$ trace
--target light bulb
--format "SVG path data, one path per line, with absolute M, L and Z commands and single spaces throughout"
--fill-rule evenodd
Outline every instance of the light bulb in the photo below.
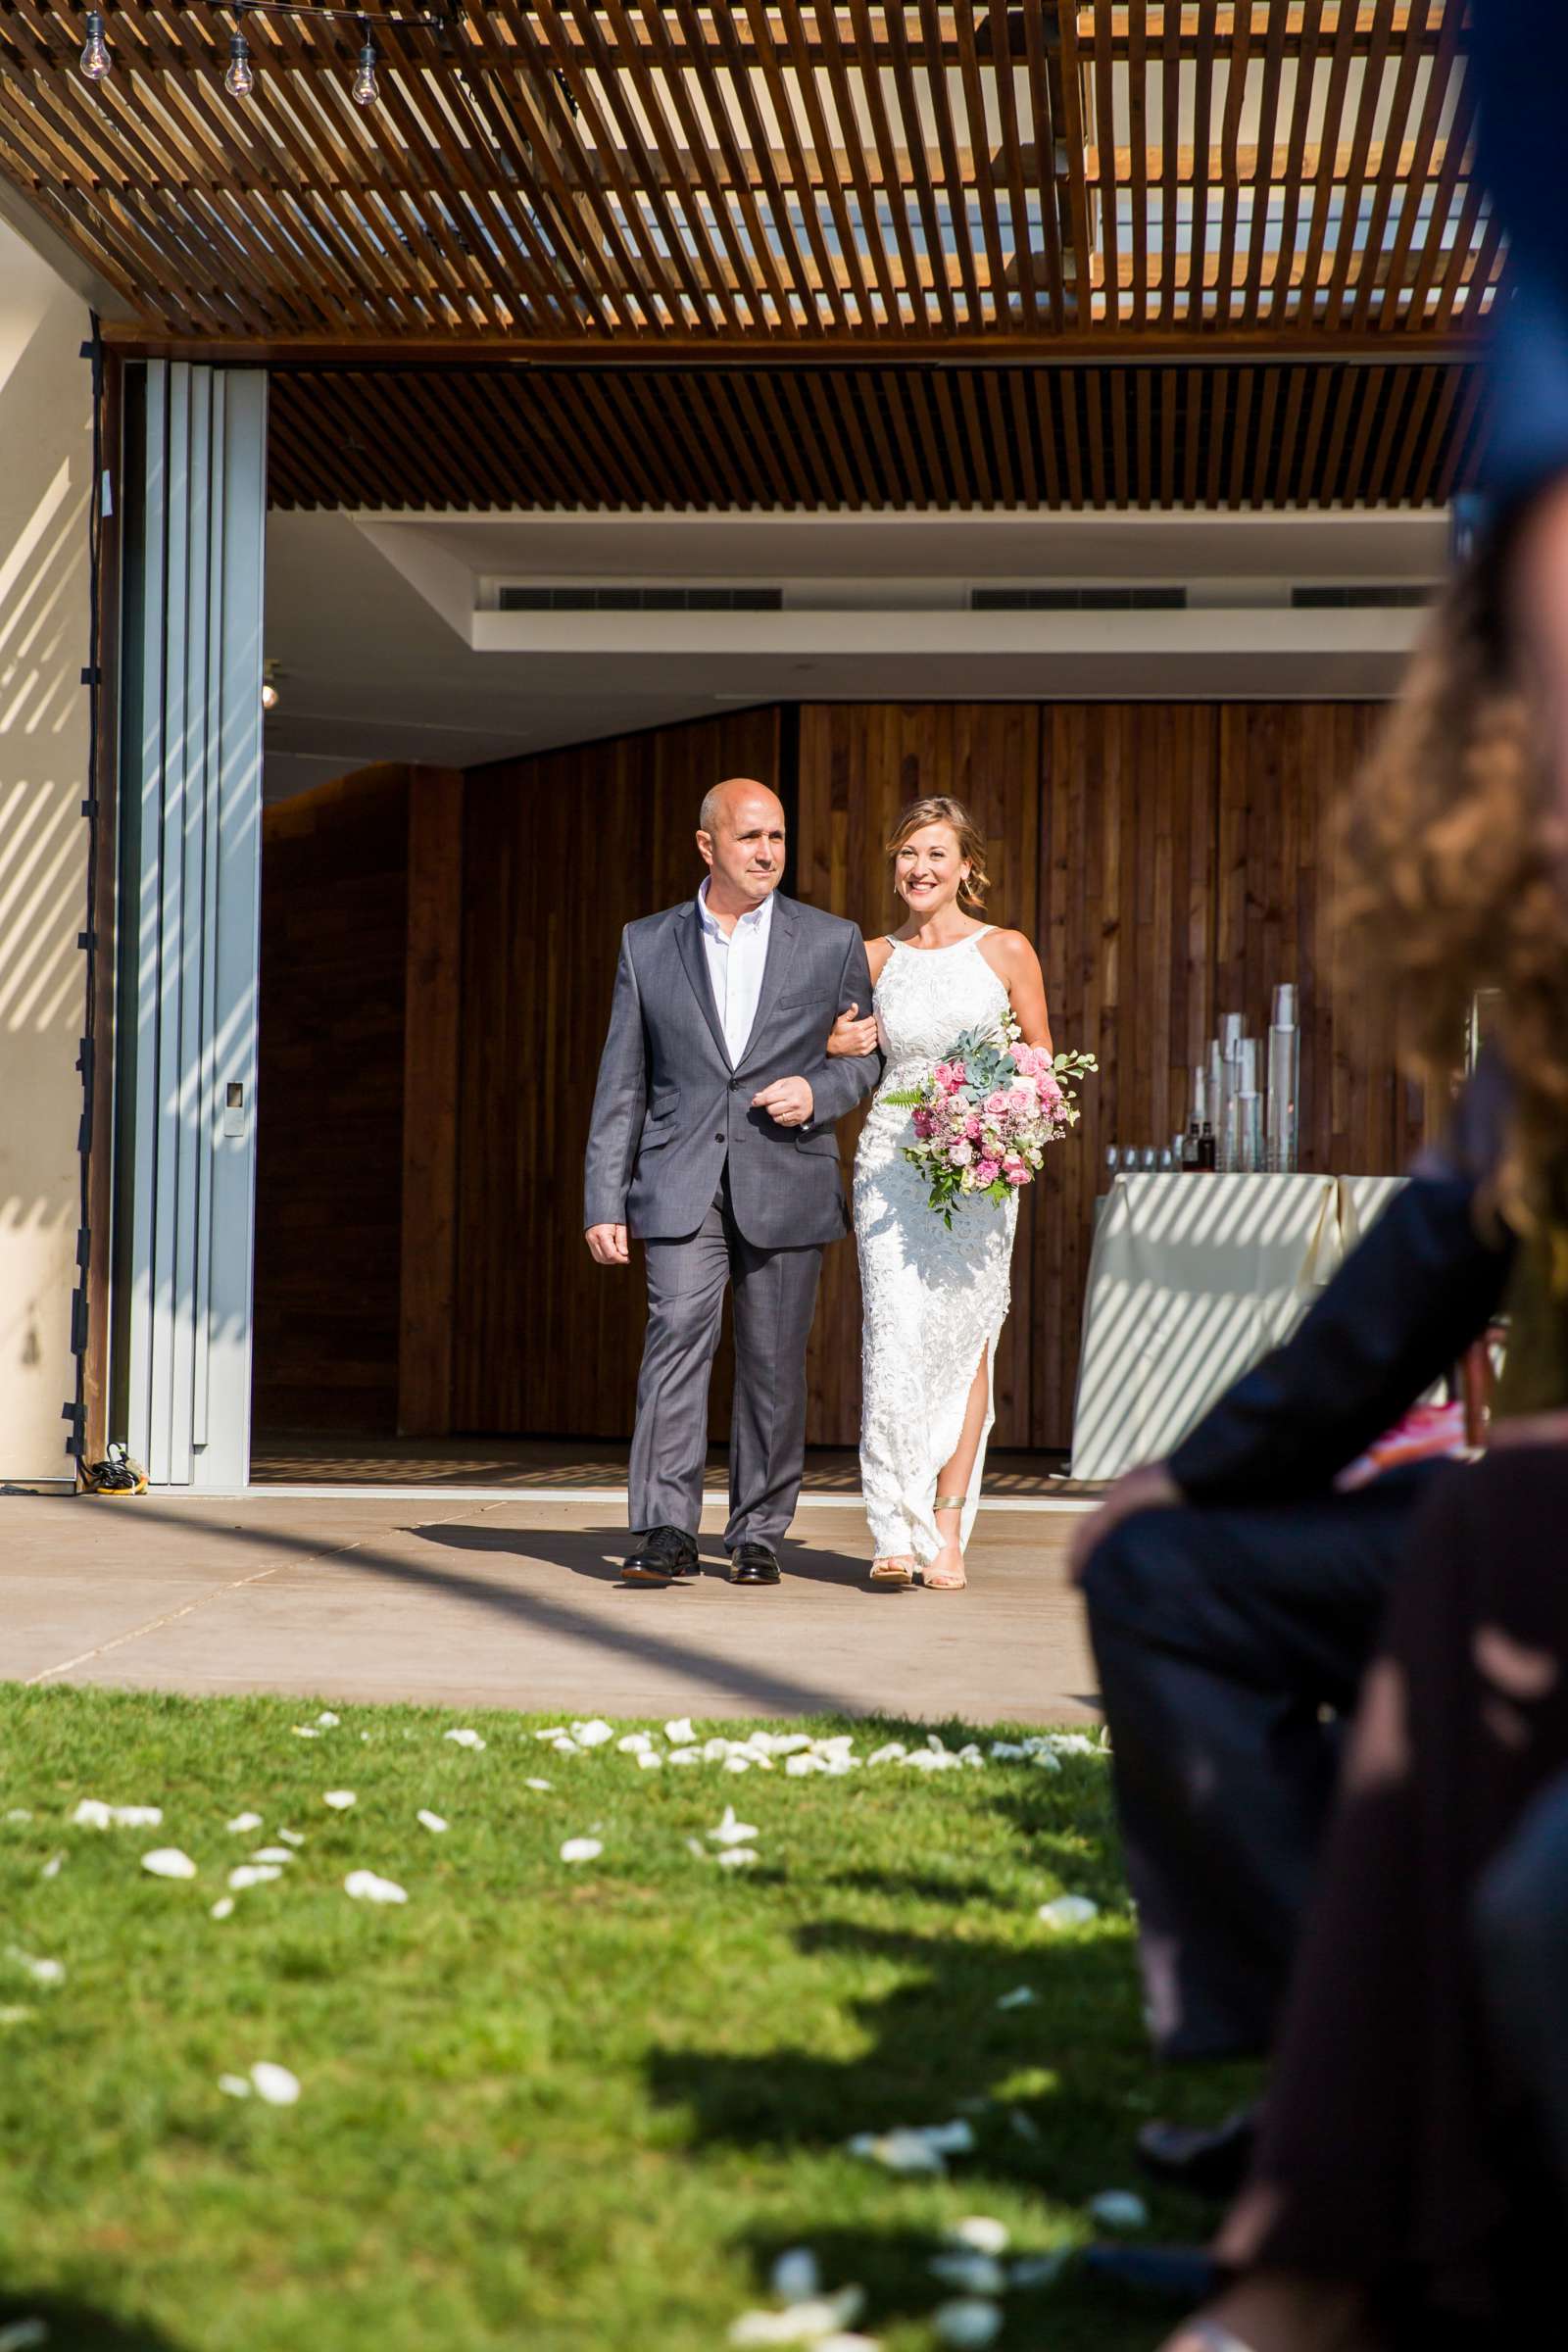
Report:
M 242 35 L 236 33 L 231 36 L 229 47 L 229 63 L 224 75 L 224 86 L 230 96 L 236 99 L 248 97 L 254 88 L 254 74 L 248 44 Z
M 113 62 L 106 42 L 103 16 L 96 11 L 87 13 L 85 21 L 85 40 L 79 60 L 81 74 L 90 80 L 97 81 L 102 79 L 110 73 Z
M 373 40 L 368 35 L 362 48 L 352 86 L 353 101 L 362 107 L 368 107 L 377 102 L 379 95 L 375 72 L 377 53 Z

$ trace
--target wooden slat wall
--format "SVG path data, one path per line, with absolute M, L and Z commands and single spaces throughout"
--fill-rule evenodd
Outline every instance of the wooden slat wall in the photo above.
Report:
M 779 785 L 779 712 L 765 709 L 468 770 L 465 793 L 465 913 L 458 1172 L 458 1266 L 453 1376 L 453 1427 L 466 1431 L 622 1438 L 628 1435 L 645 1310 L 640 1261 L 623 1273 L 595 1268 L 581 1239 L 581 1180 L 588 1120 L 622 925 L 694 892 L 702 871 L 693 841 L 698 805 L 710 784 L 737 772 Z M 722 1363 L 712 1396 L 714 1431 L 727 1429 L 728 1387 Z
M 702 791 L 724 773 L 753 773 L 799 797 L 790 888 L 878 933 L 897 917 L 881 850 L 896 814 L 910 798 L 946 790 L 969 802 L 988 837 L 993 915 L 1040 943 L 1056 1040 L 1100 1054 L 1081 1124 L 1023 1206 L 1012 1313 L 997 1364 L 998 1446 L 1065 1447 L 1070 1432 L 1082 1295 L 1105 1146 L 1167 1142 L 1185 1120 L 1191 1078 L 1222 1010 L 1239 1009 L 1261 1035 L 1275 980 L 1298 981 L 1303 1031 L 1302 1165 L 1342 1173 L 1396 1170 L 1421 1142 L 1423 1100 L 1396 1076 L 1388 1002 L 1357 984 L 1332 935 L 1331 804 L 1378 723 L 1375 705 L 807 705 L 798 714 L 760 710 L 472 770 L 462 781 L 462 934 L 457 1084 L 455 1300 L 448 1397 L 422 1400 L 423 1425 L 474 1432 L 626 1438 L 645 1311 L 640 1264 L 622 1276 L 592 1267 L 579 1235 L 582 1153 L 621 925 L 696 887 L 692 833 Z M 399 1214 L 403 1173 L 408 770 L 374 770 L 268 812 L 264 900 L 261 1156 L 257 1294 L 257 1413 L 263 1424 L 392 1430 L 397 1402 Z M 858 1432 L 859 1302 L 853 1245 L 830 1250 L 809 1357 L 811 1442 L 850 1446 Z M 728 1352 L 715 1373 L 711 1427 L 722 1438 L 728 1414 Z M 421 1264 L 418 1233 L 402 1234 L 403 1264 Z
M 395 1427 L 398 1366 L 398 1283 L 403 1153 L 405 966 L 408 899 L 407 768 L 370 768 L 267 809 L 264 816 L 259 1041 L 254 1415 L 257 1427 L 388 1433 Z
M 1422 1140 L 1422 1098 L 1396 1077 L 1389 1005 L 1357 983 L 1331 940 L 1330 803 L 1371 738 L 1378 705 L 1094 705 L 805 709 L 801 720 L 801 849 L 806 895 L 880 929 L 889 917 L 880 849 L 893 813 L 915 794 L 947 789 L 971 802 L 992 843 L 994 919 L 1030 931 L 1040 946 L 1056 1043 L 1095 1051 L 1102 1068 L 1083 1089 L 1083 1125 L 1052 1157 L 1037 1195 L 1023 1203 L 1011 1320 L 999 1359 L 997 1444 L 1062 1448 L 1069 1443 L 1084 1280 L 1106 1146 L 1167 1143 L 1186 1117 L 1191 1078 L 1222 1010 L 1239 1009 L 1261 1035 L 1275 980 L 1298 981 L 1303 1029 L 1302 1166 L 1342 1173 L 1394 1171 Z M 812 1348 L 811 1439 L 853 1444 L 858 1416 L 858 1300 L 851 1252 L 832 1252 Z

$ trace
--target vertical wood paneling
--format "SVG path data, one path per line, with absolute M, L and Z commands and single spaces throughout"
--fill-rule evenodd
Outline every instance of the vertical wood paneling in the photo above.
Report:
M 452 1370 L 457 1262 L 457 1187 L 463 903 L 463 777 L 460 771 L 416 767 L 409 773 L 409 841 L 398 1432 L 405 1435 L 445 1435 L 453 1428 Z
M 253 1416 L 259 1430 L 329 1429 L 385 1434 L 397 1426 L 408 878 L 408 769 L 372 767 L 267 808 L 264 815 L 259 1030 Z
M 747 774 L 777 783 L 778 712 L 765 709 L 468 770 L 465 790 L 463 997 L 460 1077 L 457 1283 L 453 1373 L 454 1425 L 462 1431 L 622 1438 L 629 1435 L 645 1310 L 641 1258 L 619 1271 L 594 1267 L 581 1237 L 581 1180 L 589 1115 L 622 925 L 695 892 L 702 870 L 692 839 L 703 792 L 728 774 Z M 712 1427 L 721 1438 L 728 1422 L 728 1378 L 721 1364 L 713 1385 Z

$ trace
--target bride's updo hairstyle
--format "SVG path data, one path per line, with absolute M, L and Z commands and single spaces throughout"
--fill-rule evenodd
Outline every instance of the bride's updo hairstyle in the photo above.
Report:
M 983 911 L 990 879 L 985 866 L 985 841 L 965 806 L 955 798 L 941 795 L 920 799 L 904 808 L 885 847 L 891 864 L 904 845 L 917 832 L 933 824 L 946 824 L 956 833 L 960 858 L 969 865 L 968 877 L 958 886 L 957 903 L 962 911 L 975 916 Z

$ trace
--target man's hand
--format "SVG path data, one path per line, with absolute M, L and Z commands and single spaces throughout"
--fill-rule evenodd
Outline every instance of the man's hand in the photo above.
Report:
M 846 1011 L 840 1013 L 828 1038 L 825 1051 L 829 1057 L 853 1056 L 862 1057 L 876 1051 L 879 1043 L 878 1025 L 874 1016 L 858 1017 L 858 1004 L 853 1002 Z
M 1069 1549 L 1069 1574 L 1073 1584 L 1080 1584 L 1096 1546 L 1120 1523 L 1140 1511 L 1177 1505 L 1184 1500 L 1182 1493 L 1165 1464 L 1157 1462 L 1137 1467 L 1115 1482 L 1098 1510 L 1079 1519 Z
M 802 1077 L 789 1077 L 774 1082 L 753 1097 L 751 1107 L 763 1109 L 780 1127 L 803 1127 L 811 1119 L 814 1108 L 814 1097 L 810 1084 Z
M 626 1265 L 629 1261 L 627 1227 L 622 1223 L 602 1223 L 587 1229 L 585 1238 L 592 1256 L 596 1263 L 607 1266 Z

